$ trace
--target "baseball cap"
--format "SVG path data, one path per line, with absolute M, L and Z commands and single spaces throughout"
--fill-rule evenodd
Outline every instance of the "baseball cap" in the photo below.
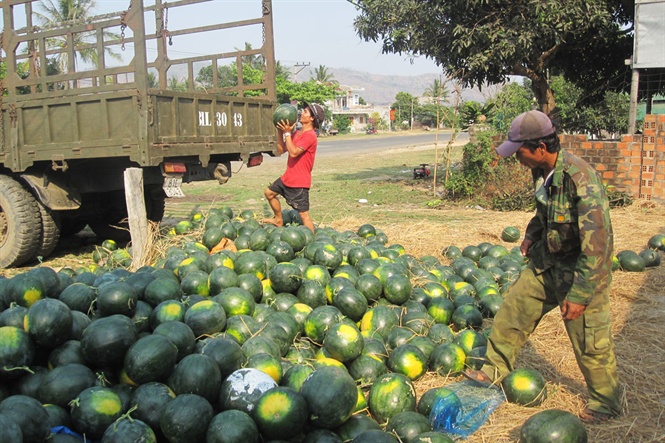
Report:
M 554 133 L 555 129 L 549 117 L 541 111 L 533 110 L 518 115 L 512 122 L 508 136 L 508 140 L 501 144 L 495 151 L 502 157 L 509 157 L 519 150 L 524 141 L 535 140 L 548 136 Z
M 314 103 L 310 103 L 308 106 L 310 113 L 314 120 L 314 126 L 318 129 L 325 118 L 325 113 L 323 107 L 318 104 Z

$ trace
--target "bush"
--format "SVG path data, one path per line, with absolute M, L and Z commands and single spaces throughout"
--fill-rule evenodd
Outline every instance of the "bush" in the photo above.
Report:
M 461 168 L 452 171 L 449 180 L 444 184 L 448 197 L 456 200 L 465 199 L 471 200 L 475 204 L 502 211 L 534 209 L 533 188 L 531 173 L 519 164 L 514 156 L 504 159 L 497 156 L 492 145 L 492 138 L 494 134 L 489 130 L 478 134 L 476 143 L 467 143 L 463 149 L 463 157 Z

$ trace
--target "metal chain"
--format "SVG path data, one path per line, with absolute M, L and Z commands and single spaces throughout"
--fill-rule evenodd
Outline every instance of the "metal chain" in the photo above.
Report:
M 130 3 L 126 11 L 122 12 L 120 18 L 121 16 L 121 27 L 120 25 L 121 33 L 121 50 L 125 52 L 125 29 L 127 28 L 126 19 L 127 16 L 131 9 L 131 0 L 130 1 Z
M 164 31 L 166 36 L 168 36 L 168 42 L 169 46 L 172 46 L 173 42 L 172 41 L 172 37 L 169 32 L 168 29 L 168 15 L 169 11 L 168 7 L 166 3 L 164 3 Z

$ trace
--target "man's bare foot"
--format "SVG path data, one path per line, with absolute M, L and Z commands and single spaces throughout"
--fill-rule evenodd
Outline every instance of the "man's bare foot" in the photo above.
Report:
M 278 218 L 272 217 L 274 218 L 268 218 L 263 220 L 263 223 L 266 224 L 271 224 L 278 227 L 282 227 L 283 225 L 283 220 L 282 218 Z

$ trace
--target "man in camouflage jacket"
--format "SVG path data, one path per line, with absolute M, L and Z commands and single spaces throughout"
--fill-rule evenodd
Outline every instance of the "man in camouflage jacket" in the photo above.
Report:
M 613 236 L 608 203 L 600 177 L 588 163 L 568 152 L 561 151 L 558 136 L 549 118 L 540 111 L 529 111 L 517 117 L 511 125 L 509 139 L 496 149 L 503 158 L 515 154 L 520 163 L 531 168 L 536 188 L 536 214 L 528 225 L 520 250 L 531 261 L 504 295 L 504 301 L 495 318 L 487 347 L 486 364 L 478 371 L 468 371 L 467 375 L 476 380 L 498 382 L 511 371 L 518 352 L 546 313 L 559 306 L 578 364 L 587 384 L 589 394 L 588 405 L 580 417 L 587 421 L 602 420 L 621 414 L 620 392 L 611 330 L 609 292 L 613 251 Z

